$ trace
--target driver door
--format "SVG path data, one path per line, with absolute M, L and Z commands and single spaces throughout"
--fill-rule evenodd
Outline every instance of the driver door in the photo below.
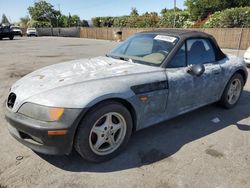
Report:
M 220 65 L 215 62 L 215 56 L 214 51 L 211 44 L 209 40 L 203 39 L 197 38 L 199 39 L 190 39 L 186 41 L 169 64 L 166 70 L 169 84 L 169 94 L 167 108 L 167 115 L 173 117 L 204 105 L 217 101 L 220 97 L 219 94 L 221 90 L 220 79 L 222 75 L 222 71 Z M 205 68 L 205 72 L 199 77 L 188 73 L 189 66 L 195 65 L 196 64 L 204 64 Z

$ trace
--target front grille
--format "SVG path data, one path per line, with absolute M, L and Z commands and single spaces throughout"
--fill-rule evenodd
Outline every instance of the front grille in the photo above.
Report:
M 16 98 L 16 94 L 12 93 L 10 93 L 7 101 L 7 106 L 12 109 L 14 106 Z

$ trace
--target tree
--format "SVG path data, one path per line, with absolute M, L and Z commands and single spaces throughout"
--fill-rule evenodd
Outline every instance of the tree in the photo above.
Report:
M 175 12 L 171 10 L 169 11 L 165 11 L 161 18 L 160 23 L 159 21 L 159 26 L 162 27 L 173 27 L 173 26 L 177 28 L 181 28 L 185 26 L 186 22 L 190 20 L 189 19 L 190 15 L 189 15 L 188 11 L 177 11 Z M 174 22 L 175 19 L 175 24 Z
M 216 12 L 212 15 L 208 17 L 210 18 L 205 22 L 206 23 L 202 26 L 205 27 L 209 28 L 214 27 L 230 28 L 237 27 L 246 27 L 246 28 L 250 27 L 250 6 L 245 6 L 247 7 L 240 7 L 228 9 L 226 9 L 223 11 Z
M 126 27 L 127 26 L 128 18 L 130 16 L 121 16 L 119 17 L 114 17 L 114 19 L 113 26 L 116 27 Z
M 68 27 L 68 17 L 65 15 L 63 15 L 59 17 L 59 19 L 58 23 L 59 27 Z
M 32 26 L 37 27 L 70 27 L 75 26 L 75 27 L 83 25 L 88 27 L 88 22 L 84 20 L 82 22 L 78 15 L 71 16 L 70 12 L 68 16 L 64 15 L 61 14 L 61 12 L 54 9 L 53 5 L 43 0 L 42 0 L 35 2 L 33 6 L 28 7 L 28 11 L 31 17 L 31 19 L 29 22 Z M 26 20 L 26 16 L 23 20 L 24 23 Z
M 139 16 L 138 12 L 136 8 L 132 8 L 131 11 L 130 16 L 134 17 Z
M 89 24 L 87 20 L 82 20 L 81 22 L 81 26 L 84 27 L 89 27 Z
M 101 18 L 99 17 L 94 17 L 93 19 L 92 17 L 92 22 L 94 27 L 101 27 Z
M 141 18 L 141 22 L 139 23 L 139 27 L 144 27 L 148 28 L 153 27 L 158 27 L 158 23 L 160 19 L 160 18 L 156 12 L 151 12 L 149 13 L 147 12 L 145 13 L 140 16 Z
M 1 23 L 4 24 L 5 24 L 9 25 L 10 23 L 6 15 L 4 14 L 3 13 Z
M 60 11 L 55 10 L 51 4 L 46 2 L 47 1 L 41 0 L 39 1 L 34 3 L 34 6 L 27 7 L 30 15 L 33 20 L 39 23 L 39 22 L 44 23 L 48 23 L 52 26 L 57 26 L 57 20 L 60 16 L 61 15 Z
M 20 25 L 23 27 L 27 27 L 30 21 L 30 19 L 28 15 L 24 17 L 21 17 L 20 20 Z
M 67 27 L 71 27 L 71 17 L 72 19 L 70 12 L 68 18 L 67 23 Z
M 183 10 L 177 7 L 176 7 L 172 9 L 168 9 L 166 8 L 162 9 L 160 13 L 163 15 L 169 12 L 175 12 L 173 11 L 179 12 L 177 11 L 181 11 Z
M 80 17 L 77 15 L 73 15 L 71 18 L 71 22 L 70 26 L 76 26 L 74 27 L 80 26 L 81 22 Z
M 185 0 L 185 6 L 187 6 L 189 13 L 190 11 L 191 19 L 194 20 L 198 20 L 198 19 L 202 20 L 208 17 L 209 15 L 214 13 L 214 12 L 223 10 L 229 8 L 244 6 L 248 6 L 250 5 L 250 1 L 248 0 Z

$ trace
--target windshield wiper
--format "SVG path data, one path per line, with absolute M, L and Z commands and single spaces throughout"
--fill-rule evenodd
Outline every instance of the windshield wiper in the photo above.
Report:
M 132 62 L 133 64 L 133 60 L 130 58 L 118 56 L 110 55 L 106 54 L 106 57 L 110 57 L 116 59 L 127 61 Z

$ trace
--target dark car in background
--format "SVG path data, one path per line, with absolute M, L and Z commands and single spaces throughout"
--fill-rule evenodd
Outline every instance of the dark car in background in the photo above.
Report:
M 14 35 L 15 35 L 13 30 L 8 26 L 0 26 L 0 40 L 2 40 L 4 38 L 10 38 L 8 39 L 13 40 L 14 39 Z

